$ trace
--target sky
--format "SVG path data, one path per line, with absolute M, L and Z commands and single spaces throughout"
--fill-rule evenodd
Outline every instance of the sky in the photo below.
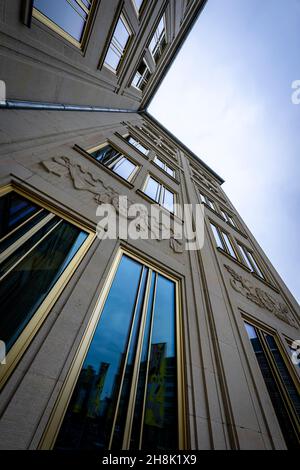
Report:
M 300 79 L 300 0 L 208 0 L 206 5 L 156 94 L 149 107 L 149 112 L 181 140 L 225 180 L 223 188 L 268 257 L 295 297 L 300 300 L 299 248 L 300 216 L 300 106 L 292 103 L 292 82 Z

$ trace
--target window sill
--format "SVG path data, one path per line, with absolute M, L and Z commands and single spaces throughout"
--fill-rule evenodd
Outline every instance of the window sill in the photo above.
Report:
M 128 188 L 133 189 L 134 185 L 130 182 L 123 178 L 113 171 L 108 168 L 100 162 L 95 159 L 87 152 L 82 148 L 76 144 L 72 147 L 82 155 L 92 162 L 99 168 L 99 167 L 103 170 L 109 174 L 114 177 L 122 183 L 126 185 Z

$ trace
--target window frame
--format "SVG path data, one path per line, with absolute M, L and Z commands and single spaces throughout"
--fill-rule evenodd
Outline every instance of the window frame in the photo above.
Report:
M 176 211 L 176 207 L 178 199 L 178 194 L 171 188 L 163 182 L 158 178 L 150 173 L 148 173 L 144 182 L 141 189 L 142 193 L 148 198 L 170 213 L 174 215 L 177 215 Z M 150 178 L 156 182 L 159 186 L 159 192 L 158 201 L 157 201 L 147 194 L 145 191 L 146 188 Z M 174 198 L 173 201 L 173 211 L 171 211 L 166 207 L 161 202 L 164 196 L 164 193 L 165 189 L 172 193 Z
M 235 261 L 240 262 L 239 254 L 237 251 L 233 237 L 226 231 L 223 229 L 213 221 L 209 219 L 210 228 L 212 232 L 216 248 L 227 255 L 232 259 Z M 212 227 L 213 225 L 216 229 L 223 246 L 219 247 L 213 231 Z M 233 252 L 234 252 L 235 256 L 233 256 L 228 248 L 226 240 L 224 237 L 224 233 L 228 239 Z
M 252 250 L 248 249 L 244 244 L 238 241 L 237 240 L 237 244 L 240 256 L 239 257 L 243 265 L 245 265 L 253 274 L 257 275 L 260 279 L 267 280 L 265 275 Z
M 149 66 L 147 62 L 147 61 L 146 57 L 143 57 L 139 63 L 138 67 L 137 67 L 132 79 L 130 85 L 131 86 L 140 92 L 143 93 L 148 84 L 152 74 Z M 141 65 L 143 61 L 146 67 L 144 71 L 149 73 L 149 75 L 147 79 L 145 79 L 146 73 L 142 74 L 141 75 L 138 71 L 138 69 Z M 137 74 L 138 72 L 140 76 L 139 81 L 142 85 L 144 83 L 143 89 L 133 83 L 134 80 Z
M 166 13 L 164 12 L 159 19 L 158 23 L 157 23 L 154 31 L 148 44 L 147 48 L 152 58 L 155 65 L 157 66 L 160 60 L 163 55 L 168 43 L 167 44 L 167 39 L 166 18 Z M 155 37 L 156 33 L 161 22 L 162 20 L 163 22 L 163 34 L 160 40 L 155 43 L 155 48 L 154 46 L 153 51 L 150 49 L 150 45 L 152 41 Z M 165 39 L 165 46 L 163 47 L 157 60 L 155 58 L 155 53 L 161 48 L 161 44 Z
M 6 359 L 6 365 L 0 368 L 0 391 L 12 373 L 28 347 L 37 333 L 50 312 L 53 306 L 63 291 L 64 288 L 69 281 L 96 237 L 96 233 L 88 226 L 83 223 L 78 221 L 69 215 L 57 209 L 42 199 L 37 195 L 33 195 L 17 185 L 12 183 L 0 188 L 0 197 L 1 197 L 11 192 L 15 192 L 25 198 L 44 209 L 77 227 L 87 232 L 87 237 L 56 282 L 51 289 L 48 294 L 37 309 L 7 354 Z
M 177 374 L 178 428 L 178 442 L 180 451 L 187 448 L 187 420 L 185 394 L 184 353 L 183 322 L 182 307 L 183 309 L 181 288 L 182 286 L 182 278 L 175 276 L 169 272 L 167 268 L 161 268 L 158 263 L 154 262 L 141 254 L 137 255 L 127 247 L 121 245 L 118 249 L 112 262 L 105 274 L 105 279 L 104 284 L 95 303 L 94 309 L 89 322 L 82 336 L 81 342 L 76 352 L 70 369 L 60 391 L 46 427 L 38 446 L 39 450 L 49 450 L 53 448 L 62 423 L 75 385 L 77 381 L 85 358 L 94 335 L 95 330 L 100 320 L 103 309 L 115 277 L 118 268 L 123 255 L 127 256 L 147 267 L 151 270 L 153 270 L 175 283 L 175 334 Z
M 128 133 L 123 137 L 127 144 L 131 146 L 134 150 L 139 152 L 144 158 L 148 159 L 151 151 L 151 149 L 146 147 L 143 142 L 143 140 L 138 137 L 134 136 L 132 133 Z M 127 140 L 130 138 L 130 137 L 143 147 L 147 152 L 148 153 L 145 153 L 136 146 Z
M 88 149 L 85 151 L 88 153 L 95 163 L 99 163 L 100 167 L 104 168 L 109 171 L 109 173 L 114 175 L 115 176 L 128 183 L 132 183 L 132 182 L 136 176 L 140 168 L 140 165 L 134 158 L 130 157 L 122 150 L 116 145 L 110 141 L 106 141 L 103 143 Z M 135 168 L 131 173 L 128 179 L 126 179 L 104 164 L 100 161 L 99 161 L 91 155 L 91 153 L 99 150 L 105 146 L 109 146 L 111 147 L 118 152 L 130 162 L 134 165 L 135 165 Z
M 116 21 L 114 25 L 113 31 L 111 35 L 109 40 L 108 45 L 105 49 L 105 53 L 103 54 L 103 58 L 100 69 L 104 67 L 115 75 L 118 75 L 120 68 L 121 67 L 124 60 L 124 58 L 131 44 L 134 33 L 128 21 L 124 12 L 124 10 L 122 10 L 119 14 Z M 126 29 L 129 34 L 128 38 L 121 56 L 117 66 L 116 69 L 115 69 L 107 63 L 105 61 L 106 58 L 113 40 L 114 36 L 119 20 L 121 20 Z
M 171 178 L 176 179 L 176 170 L 166 162 L 162 159 L 156 155 L 154 156 L 153 162 L 160 170 L 164 171 L 164 173 L 171 177 Z M 160 160 L 160 161 L 163 165 L 163 167 L 162 167 L 158 164 L 156 160 Z M 167 168 L 173 172 L 173 174 L 171 174 L 165 169 Z
M 72 35 L 67 32 L 52 20 L 32 5 L 32 17 L 44 25 L 52 31 L 57 34 L 71 44 L 82 51 L 85 48 L 91 29 L 94 16 L 96 8 L 99 3 L 98 0 L 91 0 L 91 7 L 89 11 L 90 12 L 86 12 L 88 16 L 82 33 L 82 37 L 81 41 L 76 40 Z M 83 5 L 85 3 L 81 2 Z

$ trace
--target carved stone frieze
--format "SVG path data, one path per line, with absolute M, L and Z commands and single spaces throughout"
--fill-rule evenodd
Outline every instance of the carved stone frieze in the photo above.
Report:
M 234 269 L 227 265 L 224 265 L 227 270 L 231 276 L 230 283 L 234 290 L 238 292 L 252 302 L 274 314 L 278 318 L 290 325 L 297 328 L 297 324 L 292 315 L 289 311 L 286 305 L 278 301 L 271 295 L 262 289 L 253 285 L 250 281 L 244 278 L 235 271 Z

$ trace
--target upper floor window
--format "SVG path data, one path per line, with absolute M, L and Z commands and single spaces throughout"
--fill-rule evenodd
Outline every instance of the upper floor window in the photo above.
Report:
M 38 327 L 46 317 L 57 296 L 69 278 L 86 248 L 85 243 L 90 235 L 87 231 L 44 208 L 15 191 L 9 191 L 0 197 L 0 299 L 1 309 L 0 322 L 1 340 L 5 342 L 7 354 L 6 366 L 0 369 L 0 385 L 4 382 L 14 366 L 16 358 L 22 355 Z
M 149 80 L 151 73 L 150 69 L 147 63 L 145 57 L 141 62 L 136 72 L 132 81 L 131 85 L 137 88 L 142 92 L 145 88 Z
M 173 213 L 174 211 L 175 198 L 175 194 L 167 188 L 161 183 L 156 180 L 151 176 L 148 176 L 146 183 L 144 187 L 144 193 L 159 204 L 166 208 L 169 211 Z
M 236 224 L 232 216 L 227 213 L 227 212 L 222 209 L 221 208 L 221 213 L 223 217 L 226 221 L 227 222 L 235 227 L 236 227 Z
M 143 3 L 144 3 L 144 0 L 132 0 L 133 3 L 136 11 L 137 13 L 138 15 L 140 11 Z
M 239 243 L 238 242 L 239 249 L 244 263 L 251 271 L 255 273 L 259 276 L 263 278 L 264 278 L 264 276 L 255 259 L 251 251 L 250 251 L 243 245 Z
M 162 54 L 165 47 L 167 43 L 166 42 L 165 18 L 165 16 L 163 15 L 157 27 L 151 40 L 149 45 L 149 49 L 151 53 L 155 63 L 157 63 Z
M 105 145 L 94 151 L 89 152 L 96 160 L 105 166 L 124 179 L 128 181 L 132 180 L 132 179 L 138 168 L 132 161 L 110 145 Z
M 229 235 L 219 227 L 218 227 L 211 223 L 211 228 L 218 248 L 220 248 L 228 254 L 237 260 L 237 256 L 234 247 L 233 243 Z
M 125 53 L 130 37 L 132 33 L 125 18 L 122 13 L 119 18 L 116 26 L 109 46 L 108 51 L 104 60 L 104 65 L 111 69 L 114 72 L 116 72 Z
M 200 192 L 200 197 L 202 202 L 209 206 L 210 208 L 216 212 L 217 211 L 215 203 L 208 197 L 205 195 L 201 193 Z
M 93 7 L 97 0 L 34 0 L 33 16 L 77 46 L 81 46 L 87 31 L 87 27 Z
M 173 169 L 166 163 L 156 156 L 155 155 L 154 161 L 158 166 L 168 174 L 174 178 L 175 178 L 175 170 Z
M 133 146 L 145 155 L 148 155 L 149 151 L 149 149 L 145 148 L 138 140 L 134 138 L 130 135 L 129 134 L 126 138 L 127 141 Z

